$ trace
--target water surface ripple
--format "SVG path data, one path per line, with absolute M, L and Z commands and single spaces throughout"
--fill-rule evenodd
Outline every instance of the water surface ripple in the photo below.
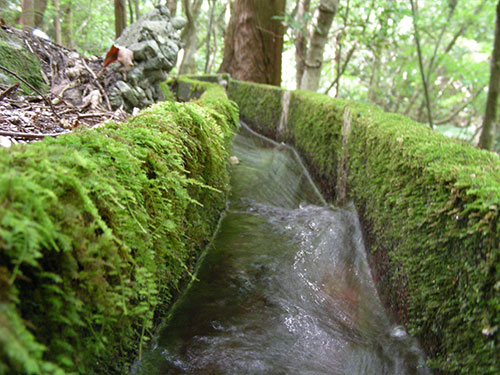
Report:
M 193 283 L 175 305 L 160 332 L 153 347 L 133 371 L 137 374 L 284 374 L 311 375 L 324 374 L 345 375 L 368 374 L 430 374 L 417 343 L 402 327 L 393 324 L 381 305 L 368 266 L 359 223 L 355 210 L 327 207 L 292 149 L 262 139 L 243 129 L 234 142 L 233 151 L 240 161 L 232 170 L 232 191 L 227 212 L 211 247 L 204 255 L 197 273 L 198 281 Z

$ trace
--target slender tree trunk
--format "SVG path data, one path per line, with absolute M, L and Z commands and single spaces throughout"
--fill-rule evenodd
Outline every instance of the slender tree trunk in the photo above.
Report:
M 34 25 L 36 28 L 40 28 L 42 26 L 44 18 L 45 10 L 46 10 L 48 1 L 46 0 L 34 0 Z
M 33 0 L 22 0 L 22 5 L 21 24 L 25 30 L 29 30 L 33 29 L 35 25 L 34 10 L 34 4 Z
M 177 6 L 177 0 L 167 0 L 167 4 L 166 5 L 170 12 L 172 17 L 176 16 Z
M 115 37 L 117 40 L 125 28 L 126 26 L 126 11 L 125 0 L 114 0 L 114 4 L 115 24 Z
M 60 23 L 61 18 L 59 0 L 52 0 L 54 7 L 54 20 L 53 18 L 54 23 L 55 37 L 55 42 L 58 44 L 62 45 L 62 44 L 61 21 Z
M 210 62 L 211 52 L 211 40 L 214 18 L 215 12 L 216 0 L 213 0 L 209 1 L 210 8 L 209 15 L 209 22 L 207 31 L 206 44 L 206 57 L 205 62 L 204 73 L 207 74 L 208 72 Z
M 218 72 L 226 72 L 236 79 L 269 84 L 279 86 L 281 82 L 281 58 L 283 47 L 283 40 L 284 28 L 281 22 L 274 17 L 282 16 L 285 10 L 285 0 L 270 0 L 266 1 L 252 0 L 236 0 L 231 6 L 231 18 L 226 29 L 224 44 L 224 58 Z
M 132 5 L 133 0 L 128 0 L 127 3 L 128 3 L 129 13 L 129 24 L 132 24 L 134 21 L 134 16 L 133 3 Z
M 338 8 L 339 0 L 321 0 L 318 9 L 315 26 L 312 30 L 305 65 L 304 72 L 301 83 L 301 89 L 313 91 L 317 91 L 321 74 L 321 70 L 323 61 L 323 54 L 329 31 L 334 17 Z
M 379 74 L 381 61 L 380 60 L 380 56 L 382 52 L 379 48 L 374 51 L 374 60 L 372 68 L 372 73 L 370 78 L 367 97 L 369 102 L 376 103 L 376 95 L 378 91 L 379 83 Z
M 179 70 L 179 74 L 196 73 L 196 68 L 195 55 L 198 47 L 197 28 L 197 20 L 201 8 L 202 0 L 183 0 L 183 8 L 187 18 L 187 24 L 183 29 L 181 35 L 181 40 L 184 45 L 184 52 L 181 64 Z
M 419 34 L 418 30 L 417 19 L 417 14 L 416 7 L 414 3 L 414 0 L 410 0 L 412 10 L 414 29 L 414 33 L 417 50 L 418 57 L 419 67 L 421 74 L 424 91 L 429 125 L 432 130 L 433 126 L 433 123 L 431 107 L 428 87 L 423 64 L 423 60 L 421 51 Z
M 307 55 L 307 43 L 306 34 L 307 26 L 304 22 L 305 16 L 309 10 L 310 6 L 310 0 L 298 0 L 297 7 L 297 23 L 299 27 L 296 33 L 295 40 L 296 75 L 296 88 L 300 89 L 302 78 L 304 72 L 306 53 Z
M 138 20 L 140 16 L 140 9 L 139 0 L 133 0 L 134 3 L 135 15 L 136 20 Z
M 227 4 L 223 4 L 222 10 L 221 11 L 215 22 L 215 25 L 212 30 L 213 45 L 211 59 L 210 57 L 210 62 L 208 68 L 208 73 L 211 73 L 213 70 L 213 66 L 216 60 L 217 55 L 218 51 L 218 31 L 220 26 L 224 31 L 224 17 L 226 12 Z
M 62 25 L 63 44 L 67 47 L 71 49 L 75 47 L 73 36 L 73 11 L 72 2 L 73 1 L 69 0 L 64 8 L 64 21 Z
M 500 79 L 500 0 L 499 1 L 496 8 L 496 21 L 494 42 L 492 58 L 491 57 L 490 78 L 485 113 L 479 141 L 479 147 L 484 149 L 491 150 L 497 133 L 497 110 Z

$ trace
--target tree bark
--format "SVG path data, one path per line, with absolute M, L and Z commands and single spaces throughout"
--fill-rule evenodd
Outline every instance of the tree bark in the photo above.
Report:
M 299 26 L 298 30 L 296 31 L 295 42 L 296 74 L 296 88 L 300 89 L 302 78 L 304 72 L 306 53 L 307 55 L 307 43 L 306 34 L 307 26 L 304 22 L 305 15 L 309 11 L 310 5 L 310 0 L 298 0 L 297 9 L 297 23 Z
M 496 21 L 494 41 L 493 52 L 491 61 L 489 86 L 484 119 L 479 141 L 479 147 L 483 149 L 491 150 L 497 133 L 497 109 L 500 79 L 500 0 L 499 1 L 496 8 Z
M 73 1 L 69 0 L 64 8 L 64 21 L 62 25 L 63 44 L 67 47 L 71 49 L 75 47 L 73 36 L 73 11 L 72 2 Z
M 32 0 L 22 0 L 22 5 L 21 24 L 25 30 L 31 30 L 33 29 L 35 24 L 34 19 L 34 1 Z
M 134 21 L 134 16 L 133 3 L 132 5 L 133 0 L 128 0 L 127 3 L 128 3 L 129 13 L 129 24 L 132 24 Z
M 54 7 L 54 16 L 53 23 L 54 21 L 55 38 L 55 42 L 58 44 L 62 45 L 62 41 L 61 22 L 60 23 L 61 18 L 59 0 L 52 0 Z
M 313 91 L 317 91 L 321 74 L 321 70 L 323 61 L 323 54 L 329 31 L 334 17 L 338 8 L 339 0 L 321 0 L 318 8 L 315 26 L 312 30 L 305 64 L 304 73 L 301 83 L 301 89 Z
M 215 12 L 216 0 L 209 0 L 210 11 L 209 12 L 209 22 L 207 31 L 206 42 L 206 57 L 205 62 L 204 73 L 207 74 L 209 69 L 211 53 L 211 40 L 214 18 Z
M 181 40 L 184 45 L 184 51 L 182 61 L 179 70 L 179 74 L 196 73 L 196 66 L 195 55 L 198 48 L 197 27 L 197 20 L 201 8 L 202 0 L 183 0 L 183 8 L 187 18 L 187 23 L 183 29 L 181 35 Z
M 177 0 L 167 0 L 167 4 L 166 2 L 167 7 L 169 10 L 172 17 L 174 17 L 176 16 L 177 6 Z
M 250 0 L 236 0 L 231 6 L 231 17 L 226 30 L 224 45 L 224 58 L 218 72 L 226 72 L 236 79 L 280 86 L 281 82 L 281 58 L 283 46 L 284 25 L 274 16 L 282 16 L 285 10 L 286 0 L 270 0 L 266 1 Z
M 47 7 L 48 0 L 34 0 L 34 24 L 35 28 L 40 28 L 42 25 L 44 18 L 45 11 Z
M 118 38 L 126 27 L 126 11 L 125 0 L 114 0 L 114 4 L 115 24 L 115 38 Z
M 140 11 L 139 0 L 133 0 L 134 2 L 135 16 L 136 20 L 139 19 L 140 15 Z

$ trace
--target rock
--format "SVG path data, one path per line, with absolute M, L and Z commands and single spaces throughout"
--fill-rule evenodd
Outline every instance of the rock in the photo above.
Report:
M 237 165 L 241 163 L 240 162 L 239 159 L 235 156 L 231 156 L 229 159 L 229 163 L 233 165 Z
M 12 143 L 9 137 L 4 136 L 0 136 L 0 147 L 2 147 L 9 148 L 12 144 Z
M 174 17 L 171 21 L 173 29 L 179 30 L 183 28 L 186 25 L 187 21 L 187 20 L 181 17 Z

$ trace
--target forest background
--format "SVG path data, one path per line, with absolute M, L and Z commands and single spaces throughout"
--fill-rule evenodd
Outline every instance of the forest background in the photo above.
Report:
M 173 74 L 217 72 L 223 63 L 224 53 L 224 39 L 228 34 L 231 12 L 268 12 L 265 16 L 282 25 L 283 43 L 281 78 L 281 86 L 290 89 L 303 88 L 341 98 L 378 105 L 387 111 L 403 114 L 415 120 L 432 126 L 444 134 L 477 145 L 485 122 L 485 113 L 491 72 L 490 65 L 495 38 L 495 20 L 500 4 L 493 0 L 289 0 L 254 1 L 244 0 L 176 0 L 158 1 L 124 0 L 0 0 L 0 14 L 5 24 L 41 30 L 56 42 L 77 50 L 84 55 L 104 55 L 123 28 L 160 3 L 168 6 L 172 14 L 185 18 L 188 22 L 180 35 L 184 46 Z M 308 52 L 319 46 L 313 35 L 322 36 L 319 59 L 313 66 L 306 61 Z M 303 82 L 302 71 L 314 68 L 319 80 L 312 86 Z M 492 125 L 496 131 L 497 123 L 497 101 L 495 98 Z M 500 140 L 494 130 L 493 149 L 500 150 Z M 323 16 L 331 16 L 325 25 Z M 274 6 L 273 13 L 265 7 Z

